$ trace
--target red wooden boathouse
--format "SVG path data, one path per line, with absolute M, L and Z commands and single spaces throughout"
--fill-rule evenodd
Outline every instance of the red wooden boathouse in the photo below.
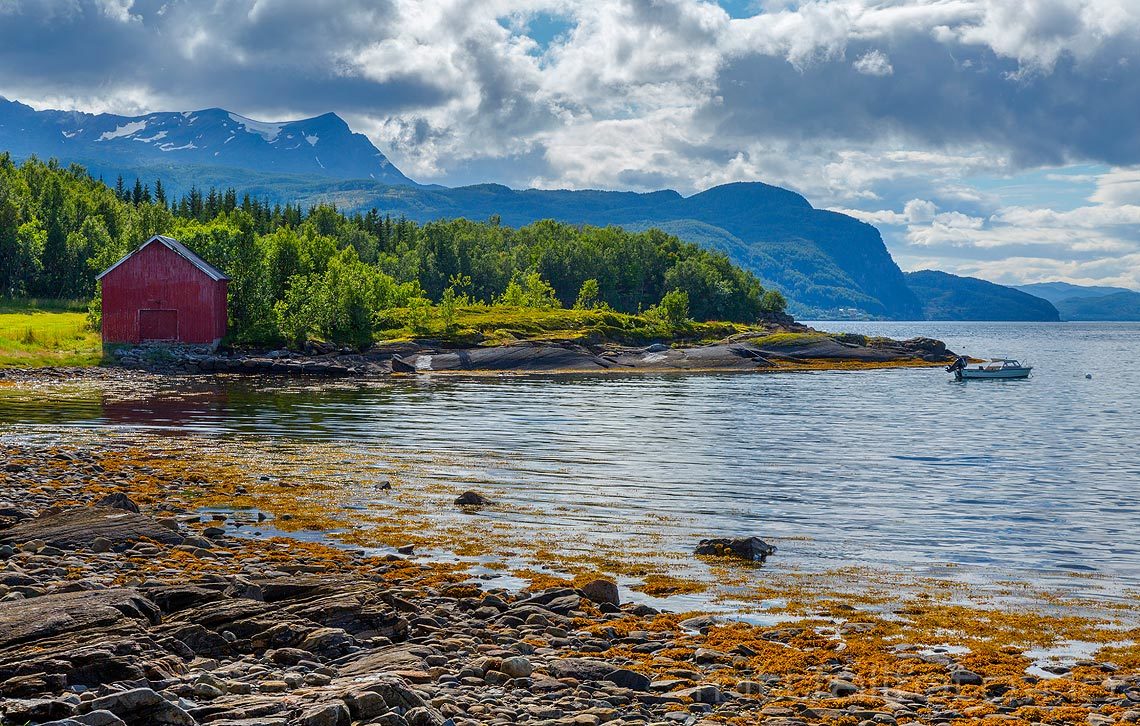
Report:
M 156 235 L 102 273 L 96 278 L 102 282 L 102 335 L 104 343 L 136 343 L 154 341 L 215 345 L 225 336 L 227 327 L 227 293 L 228 277 L 173 238 Z

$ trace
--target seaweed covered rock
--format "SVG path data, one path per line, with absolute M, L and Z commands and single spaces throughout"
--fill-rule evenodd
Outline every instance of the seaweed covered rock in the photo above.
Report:
M 473 491 L 468 491 L 463 493 L 455 499 L 454 503 L 459 506 L 464 507 L 482 507 L 490 504 L 490 500 L 477 492 Z
M 744 560 L 761 562 L 776 552 L 776 547 L 765 542 L 756 536 L 744 538 L 716 538 L 700 540 L 694 554 L 727 557 L 733 557 Z

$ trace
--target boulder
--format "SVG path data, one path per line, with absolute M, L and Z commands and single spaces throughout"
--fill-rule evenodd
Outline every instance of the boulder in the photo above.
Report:
M 376 693 L 389 709 L 397 708 L 410 709 L 426 705 L 423 698 L 411 688 L 409 684 L 401 678 L 390 676 L 383 676 L 369 683 L 360 683 L 355 688 L 354 693 L 358 694 L 364 691 Z
M 598 681 L 605 680 L 607 676 L 615 670 L 613 664 L 607 661 L 585 658 L 564 658 L 550 662 L 548 669 L 550 675 L 558 679 L 568 678 L 580 681 Z
M 356 720 L 368 720 L 381 715 L 388 710 L 388 706 L 379 693 L 368 691 L 356 691 L 345 694 L 344 701 L 350 712 L 352 718 Z
M 417 707 L 407 712 L 404 716 L 409 726 L 444 726 L 447 722 L 443 715 L 434 708 L 426 707 Z
M 617 584 L 612 581 L 604 579 L 598 579 L 588 583 L 581 588 L 581 592 L 585 597 L 598 604 L 607 603 L 614 605 L 620 605 L 620 596 Z
M 76 706 L 63 700 L 51 699 L 38 699 L 22 700 L 12 699 L 3 703 L 3 723 L 20 724 L 31 722 L 39 722 L 69 718 L 77 711 Z
M 138 505 L 129 498 L 125 493 L 119 492 L 114 492 L 104 497 L 94 505 L 99 506 L 119 509 L 136 513 L 140 512 Z
M 303 650 L 320 656 L 332 658 L 346 654 L 355 644 L 354 639 L 341 628 L 319 628 L 309 633 L 298 647 Z
M 115 693 L 90 701 L 91 710 L 104 710 L 109 711 L 131 726 L 197 726 L 197 721 L 180 707 L 168 701 L 155 691 L 149 688 L 139 688 Z
M 480 507 L 489 505 L 490 501 L 480 494 L 474 491 L 466 491 L 454 500 L 455 505 L 467 507 Z
M 716 685 L 706 684 L 672 692 L 670 695 L 677 697 L 686 697 L 692 699 L 694 702 L 715 705 L 724 701 L 725 697 Z
M 347 726 L 352 721 L 348 709 L 344 703 L 333 703 L 329 704 L 320 704 L 309 708 L 301 715 L 297 722 L 299 726 Z
M 965 669 L 958 669 L 951 672 L 951 683 L 958 685 L 983 685 L 984 682 L 982 677 L 976 673 Z
M 525 678 L 530 676 L 533 672 L 533 667 L 528 659 L 522 656 L 515 656 L 503 660 L 500 666 L 499 670 L 503 673 L 512 678 Z
M 848 681 L 840 679 L 833 679 L 829 684 L 829 690 L 832 696 L 836 698 L 841 698 L 857 694 L 860 690 L 858 686 Z
M 650 690 L 651 679 L 648 677 L 638 672 L 623 668 L 612 671 L 603 678 L 605 680 L 621 687 L 636 691 L 645 692 Z
M 744 538 L 722 538 L 704 539 L 700 541 L 694 554 L 737 558 L 750 561 L 764 561 L 767 557 L 776 552 L 776 547 L 767 543 L 756 537 L 748 537 Z
M 416 373 L 417 369 L 414 363 L 406 361 L 398 355 L 393 355 L 390 364 L 393 373 Z

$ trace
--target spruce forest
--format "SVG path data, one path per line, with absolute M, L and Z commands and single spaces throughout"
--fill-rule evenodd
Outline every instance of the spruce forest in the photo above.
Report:
M 0 153 L 0 297 L 92 300 L 92 323 L 98 325 L 98 292 L 95 276 L 155 233 L 173 236 L 230 276 L 230 330 L 235 342 L 299 344 L 311 339 L 366 345 L 376 331 L 401 315 L 412 321 L 441 308 L 445 316 L 459 306 L 505 306 L 536 309 L 575 308 L 655 315 L 672 320 L 752 322 L 784 308 L 784 298 L 724 257 L 657 230 L 633 233 L 617 227 L 576 226 L 545 220 L 514 230 L 497 221 L 441 220 L 422 225 L 373 211 L 347 215 L 330 206 L 271 205 L 232 190 L 191 191 L 170 199 L 161 182 L 106 185 L 80 167 L 30 159 L 18 165 Z

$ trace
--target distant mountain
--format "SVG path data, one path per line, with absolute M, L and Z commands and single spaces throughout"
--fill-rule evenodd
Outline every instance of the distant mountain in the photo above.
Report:
M 1054 304 L 1060 313 L 1062 321 L 1140 321 L 1140 292 L 1121 287 L 1099 286 L 1083 286 L 1062 282 L 1047 282 L 1016 286 L 1015 288 L 1046 299 Z
M 333 203 L 346 212 L 371 209 L 424 222 L 444 217 L 485 219 L 497 214 L 504 223 L 521 226 L 547 217 L 570 223 L 625 226 L 634 229 L 659 227 L 686 240 L 720 250 L 789 297 L 791 312 L 802 317 L 871 316 L 885 318 L 918 319 L 923 310 L 874 227 L 842 214 L 813 208 L 804 197 L 786 189 L 759 183 L 727 184 L 687 197 L 670 190 L 649 193 L 516 189 L 486 184 L 451 189 L 416 185 L 399 171 L 362 134 L 356 134 L 334 113 L 293 122 L 259 122 L 219 109 L 149 114 L 135 117 L 60 111 L 38 111 L 19 103 L 0 99 L 0 150 L 8 149 L 17 159 L 32 155 L 85 165 L 91 173 L 113 183 L 119 173 L 131 184 L 136 175 L 149 182 L 159 177 L 171 193 L 183 193 L 191 187 L 232 187 L 260 198 L 304 204 Z
M 1126 288 L 1103 286 L 1082 286 L 1056 281 L 1050 282 L 1025 284 L 1011 287 L 1047 300 L 1055 304 L 1063 300 L 1082 298 L 1093 298 L 1125 292 L 1134 292 Z
M 108 114 L 95 115 L 72 111 L 37 111 L 29 106 L 0 97 L 0 146 L 19 158 L 32 154 L 85 164 L 93 173 L 141 175 L 149 179 L 157 171 L 179 167 L 216 167 L 254 170 L 262 173 L 299 174 L 338 179 L 369 179 L 389 184 L 413 184 L 362 134 L 354 133 L 338 115 L 330 113 L 307 119 L 285 122 L 266 122 L 253 120 L 216 108 L 197 111 L 156 113 L 131 117 Z
M 1019 290 L 976 278 L 958 276 L 939 271 L 925 270 L 905 274 L 907 282 L 922 303 L 925 320 L 1020 321 L 1035 321 L 1054 322 L 1060 319 L 1058 311 L 1049 301 Z
M 1074 297 L 1061 300 L 1055 303 L 1064 321 L 1140 321 L 1140 292 L 1127 290 L 1115 293 L 1093 297 Z

